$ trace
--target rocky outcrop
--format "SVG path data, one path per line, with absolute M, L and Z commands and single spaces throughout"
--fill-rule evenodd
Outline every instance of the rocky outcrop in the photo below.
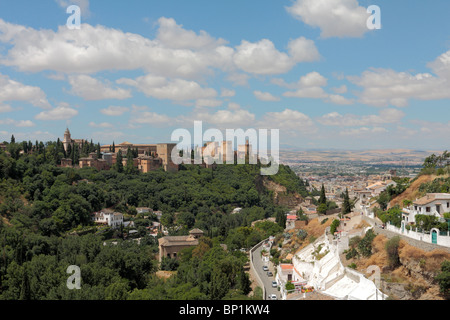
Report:
M 304 200 L 300 194 L 294 193 L 288 193 L 285 187 L 281 185 L 267 179 L 263 179 L 263 184 L 266 189 L 273 192 L 274 200 L 275 205 L 284 206 L 290 209 L 294 209 L 300 205 Z

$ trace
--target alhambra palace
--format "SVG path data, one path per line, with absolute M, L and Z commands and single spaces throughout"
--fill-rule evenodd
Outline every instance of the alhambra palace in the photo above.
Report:
M 175 172 L 173 171 L 178 171 L 178 165 L 172 162 L 171 153 L 176 144 L 172 143 L 146 144 L 133 144 L 128 142 L 124 142 L 117 145 L 104 145 L 100 147 L 100 152 L 101 158 L 99 158 L 97 152 L 90 153 L 88 157 L 82 158 L 79 159 L 79 168 L 88 167 L 94 167 L 100 170 L 108 170 L 117 163 L 117 155 L 120 149 L 124 156 L 121 163 L 125 166 L 127 165 L 127 159 L 126 155 L 129 149 L 137 149 L 138 153 L 137 157 L 133 159 L 133 165 L 136 167 L 143 173 L 162 168 L 166 171 Z M 81 145 L 84 139 L 72 139 L 69 129 L 67 128 L 64 134 L 64 138 L 62 142 L 66 153 L 70 144 L 73 148 L 75 144 Z M 61 167 L 73 167 L 72 159 L 61 159 Z
M 100 146 L 100 153 L 92 152 L 87 157 L 79 158 L 78 165 L 72 164 L 72 159 L 68 158 L 61 159 L 61 167 L 77 167 L 81 168 L 88 167 L 93 167 L 99 170 L 108 170 L 114 166 L 117 162 L 117 156 L 120 150 L 123 156 L 122 163 L 124 167 L 127 165 L 127 156 L 128 150 L 137 150 L 137 157 L 133 157 L 133 164 L 140 172 L 145 173 L 162 168 L 166 171 L 173 172 L 178 171 L 179 166 L 172 161 L 172 150 L 177 147 L 175 143 L 139 144 L 135 144 L 128 142 L 123 142 L 119 144 L 106 145 Z M 236 151 L 232 150 L 232 141 L 223 141 L 221 145 L 215 141 L 207 142 L 201 147 L 197 147 L 196 152 L 203 155 L 206 154 L 217 160 L 219 157 L 225 163 L 230 163 L 230 160 L 245 159 L 245 157 L 250 157 L 250 159 L 257 159 L 257 155 L 253 155 L 252 146 L 247 140 L 245 144 L 238 146 Z M 68 151 L 69 147 L 73 148 L 75 144 L 80 147 L 86 139 L 72 139 L 69 129 L 67 128 L 64 134 L 63 145 L 66 152 Z M 211 164 L 207 161 L 202 161 L 201 166 L 206 167 L 215 167 L 216 163 Z M 249 163 L 257 163 L 253 161 Z

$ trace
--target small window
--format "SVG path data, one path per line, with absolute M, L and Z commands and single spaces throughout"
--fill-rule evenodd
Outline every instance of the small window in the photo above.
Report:
M 430 207 L 426 207 L 426 212 L 430 212 Z

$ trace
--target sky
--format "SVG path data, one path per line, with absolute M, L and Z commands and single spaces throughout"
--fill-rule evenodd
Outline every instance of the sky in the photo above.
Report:
M 115 142 L 150 143 L 170 142 L 174 130 L 184 128 L 193 132 L 194 121 L 202 121 L 203 128 L 230 129 L 280 129 L 280 146 L 304 149 L 392 149 L 447 150 L 450 144 L 450 0 L 394 0 L 203 0 L 127 1 L 81 0 L 6 1 L 0 0 L 0 141 L 9 141 L 13 133 L 17 141 L 27 140 L 54 141 L 62 137 L 67 126 L 75 139 L 83 138 L 104 144 Z M 72 28 L 74 11 L 66 11 L 71 4 L 80 7 L 80 28 Z M 380 14 L 374 19 L 375 11 L 366 12 L 370 5 L 378 6 Z M 368 22 L 381 22 L 381 28 L 370 29 Z

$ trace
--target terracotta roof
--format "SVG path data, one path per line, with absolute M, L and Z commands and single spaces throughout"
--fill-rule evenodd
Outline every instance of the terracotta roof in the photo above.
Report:
M 425 196 L 414 201 L 413 204 L 418 205 L 425 205 L 430 203 L 436 200 L 450 200 L 450 194 L 446 193 L 430 193 Z
M 168 246 L 179 246 L 188 245 L 190 246 L 197 245 L 199 241 L 191 236 L 166 236 L 159 239 L 158 238 L 159 245 Z
M 291 264 L 280 264 L 281 269 L 284 270 L 291 270 L 295 267 Z
M 201 234 L 205 233 L 201 230 L 197 228 L 195 228 L 189 231 L 190 234 L 195 233 L 203 233 Z

